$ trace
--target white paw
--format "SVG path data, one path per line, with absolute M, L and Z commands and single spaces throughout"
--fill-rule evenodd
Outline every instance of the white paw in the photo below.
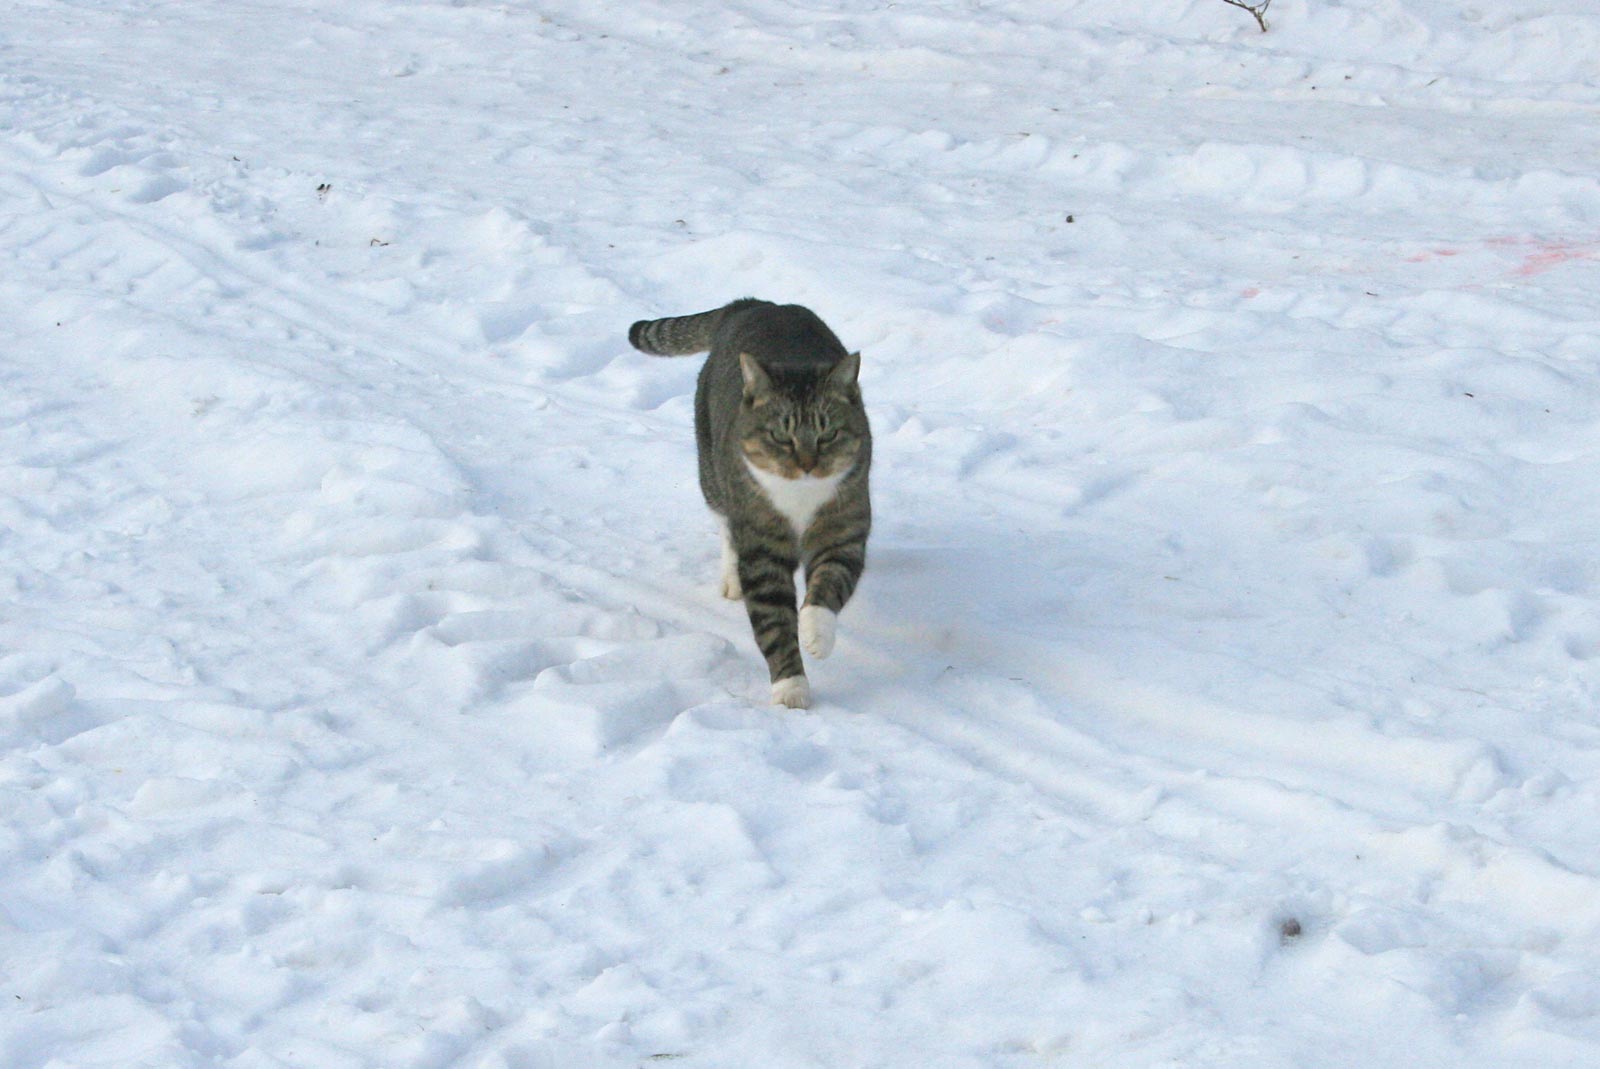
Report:
M 832 652 L 835 641 L 837 614 L 830 610 L 817 606 L 808 605 L 801 608 L 799 615 L 799 635 L 803 648 L 817 658 L 826 658 Z
M 810 704 L 810 690 L 808 681 L 805 676 L 792 676 L 772 683 L 772 704 L 797 709 L 807 709 Z

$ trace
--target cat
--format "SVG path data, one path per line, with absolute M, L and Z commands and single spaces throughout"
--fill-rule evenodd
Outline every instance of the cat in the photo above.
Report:
M 811 697 L 800 649 L 825 659 L 834 647 L 837 615 L 852 595 L 863 572 L 871 515 L 868 486 L 872 438 L 858 382 L 860 355 L 847 349 L 815 313 L 804 307 L 746 298 L 696 315 L 635 322 L 627 335 L 632 346 L 651 355 L 675 356 L 710 351 L 698 377 L 694 407 L 700 485 L 705 501 L 723 523 L 722 595 L 745 603 L 754 636 L 770 670 L 772 704 L 807 709 Z M 797 613 L 793 573 L 805 563 L 805 598 Z

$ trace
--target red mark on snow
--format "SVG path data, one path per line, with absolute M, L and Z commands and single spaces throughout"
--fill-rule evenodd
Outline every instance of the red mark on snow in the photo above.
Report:
M 1566 264 L 1582 260 L 1596 259 L 1600 252 L 1600 243 L 1588 241 L 1553 240 L 1530 236 L 1505 236 L 1486 240 L 1485 244 L 1492 247 L 1517 251 L 1521 258 L 1513 273 L 1516 277 L 1527 278 L 1539 275 Z
M 1532 277 L 1568 263 L 1594 258 L 1597 246 L 1593 245 L 1572 244 L 1563 242 L 1537 242 L 1533 251 L 1524 256 L 1516 271 L 1518 277 Z
M 1261 292 L 1259 288 L 1253 287 L 1248 287 L 1240 292 L 1241 298 L 1250 299 L 1259 296 Z
M 1530 278 L 1569 263 L 1600 258 L 1600 242 L 1588 241 L 1554 240 L 1530 236 L 1509 235 L 1484 239 L 1478 248 L 1499 250 L 1513 254 L 1519 258 L 1511 273 L 1514 278 Z M 1419 251 L 1403 257 L 1404 262 L 1414 264 L 1427 263 L 1438 259 L 1462 256 L 1464 250 L 1458 247 L 1441 246 Z

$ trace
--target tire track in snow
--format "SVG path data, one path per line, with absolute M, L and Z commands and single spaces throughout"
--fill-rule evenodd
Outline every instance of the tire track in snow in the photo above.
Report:
M 1324 968 L 1381 990 L 1407 971 L 1430 1005 L 1459 1010 L 1463 999 L 1492 998 L 1506 1027 L 1515 1027 L 1517 1008 L 1550 993 L 1548 963 L 1555 952 L 1593 945 L 1600 927 L 1596 874 L 1571 868 L 1499 829 L 1468 806 L 1438 806 L 1439 776 L 1416 764 L 1437 744 L 1395 739 L 1387 771 L 1417 775 L 1408 792 L 1367 766 L 1329 764 L 1311 734 L 1290 744 L 1300 755 L 1289 759 L 1252 733 L 1262 717 L 1122 679 L 1059 647 L 1018 640 L 1027 653 L 989 648 L 975 660 L 982 669 L 943 670 L 958 682 L 869 689 L 855 704 L 924 745 L 900 746 L 929 768 L 961 763 L 986 778 L 1016 784 L 1075 836 L 1082 864 L 1118 872 L 1117 881 L 1084 915 L 1092 922 L 1173 921 L 1177 905 L 1157 891 L 1170 866 L 1185 867 L 1194 879 L 1216 879 L 1215 895 L 1244 904 L 1263 931 L 1292 923 L 1298 958 L 1264 951 L 1258 968 L 1295 984 L 1314 983 Z M 1240 765 L 1240 749 L 1255 746 L 1263 759 L 1259 772 Z M 1482 953 L 1495 958 L 1482 980 L 1466 981 Z M 879 650 L 873 662 L 917 657 L 911 649 Z M 879 646 L 872 637 L 851 632 L 853 645 Z M 1220 917 L 1199 917 L 1197 937 Z M 1445 955 L 1424 955 L 1412 949 L 1424 943 Z M 1293 726 L 1272 725 L 1279 743 Z M 941 675 L 929 661 L 921 674 Z
M 472 509 L 470 477 L 444 457 L 424 429 L 393 419 L 397 408 L 350 393 L 361 372 L 349 367 L 320 372 L 290 353 L 286 339 L 322 338 L 327 351 L 369 353 L 388 341 L 414 381 L 438 382 L 436 340 L 405 338 L 375 319 L 351 323 L 335 302 L 138 213 L 44 186 L 44 207 L 95 225 L 97 239 L 61 241 L 48 214 L 32 218 L 21 256 L 50 256 L 56 272 L 81 274 L 87 293 L 144 278 L 135 313 L 91 322 L 167 352 L 128 353 L 133 365 L 114 374 L 123 395 L 107 397 L 90 362 L 59 364 L 85 399 L 70 428 L 114 417 L 135 444 L 100 459 L 62 439 L 89 502 L 122 476 L 134 498 L 190 475 L 198 481 L 183 507 L 191 524 L 237 537 L 233 559 L 208 559 L 197 574 L 256 616 L 249 624 L 213 616 L 217 635 L 188 630 L 199 604 L 188 589 L 134 621 L 207 677 L 216 697 L 276 707 L 265 739 L 225 728 L 220 714 L 193 735 L 173 725 L 196 714 L 197 680 L 180 678 L 139 706 L 103 690 L 112 663 L 123 660 L 103 622 L 85 621 L 79 704 L 68 684 L 27 683 L 0 707 L 36 753 L 5 771 L 10 782 L 44 783 L 51 765 L 123 759 L 129 792 L 103 789 L 75 770 L 68 789 L 84 792 L 76 820 L 47 819 L 37 840 L 13 845 L 29 858 L 66 848 L 74 858 L 37 881 L 9 887 L 3 908 L 45 932 L 70 927 L 87 935 L 61 948 L 63 968 L 91 974 L 97 938 L 126 956 L 138 980 L 104 982 L 106 1026 L 163 1028 L 169 998 L 207 1007 L 207 1020 L 175 1018 L 163 1050 L 169 1064 L 244 1056 L 265 1029 L 242 1008 L 271 1003 L 280 1022 L 300 1020 L 300 1050 L 337 1065 L 347 1057 L 325 1028 L 327 1014 L 408 1064 L 466 1055 L 483 1042 L 485 1014 L 468 1006 L 455 1015 L 446 988 L 427 1000 L 441 1009 L 423 1044 L 394 1046 L 413 1003 L 387 994 L 362 963 L 391 956 L 406 938 L 391 923 L 429 927 L 428 910 L 483 908 L 515 886 L 542 899 L 527 882 L 588 852 L 556 850 L 554 861 L 476 833 L 443 849 L 383 821 L 428 825 L 418 792 L 450 793 L 453 762 L 434 770 L 424 758 L 440 751 L 435 733 L 475 736 L 459 750 L 480 757 L 474 772 L 507 786 L 565 753 L 589 759 L 667 721 L 704 687 L 627 693 L 628 680 L 606 679 L 605 659 L 639 654 L 610 671 L 649 680 L 671 665 L 688 676 L 717 668 L 716 645 L 684 661 L 683 644 L 659 643 L 659 627 L 605 598 L 583 603 L 537 574 L 540 558 L 494 517 Z M 472 731 L 429 716 L 435 695 L 406 691 L 406 668 L 447 681 L 453 664 L 464 672 L 468 704 L 494 712 L 478 691 L 563 668 L 567 724 L 527 732 L 530 714 Z M 192 314 L 248 343 L 265 327 L 268 344 L 250 370 L 195 355 L 182 321 Z M 447 928 L 445 960 L 505 970 L 506 958 Z M 80 1040 L 69 1021 L 55 1038 L 38 1029 L 9 1035 L 14 1061 Z M 171 882 L 169 865 L 196 838 L 216 858 L 196 880 Z M 305 440 L 250 443 L 253 412 L 304 427 Z M 376 616 L 388 619 L 373 661 L 349 646 L 350 628 Z M 78 913 L 72 922 L 42 908 L 58 884 L 74 887 Z M 246 300 L 242 317 L 195 297 L 196 281 Z M 350 908 L 350 935 L 329 940 L 310 917 Z M 37 971 L 16 981 L 29 996 L 77 986 Z M 569 994 L 594 978 L 580 961 L 551 973 Z M 226 635 L 272 636 L 255 649 L 217 656 Z M 307 869 L 264 881 L 240 857 L 269 865 L 304 864 Z M 280 804 L 301 794 L 335 800 L 333 814 Z M 71 340 L 53 335 L 31 358 L 45 368 Z M 418 785 L 385 810 L 383 779 Z M 61 735 L 74 707 L 95 712 L 75 737 Z M 187 757 L 182 776 L 157 771 L 156 757 Z M 31 442 L 48 431 L 33 409 L 23 413 Z M 151 445 L 167 439 L 200 447 L 181 457 Z M 261 575 L 239 573 L 241 560 L 267 558 Z M 207 903 L 192 920 L 182 907 L 198 898 Z M 172 833 L 133 831 L 170 820 Z M 507 768 L 484 755 L 505 751 Z M 151 274 L 149 264 L 183 264 Z

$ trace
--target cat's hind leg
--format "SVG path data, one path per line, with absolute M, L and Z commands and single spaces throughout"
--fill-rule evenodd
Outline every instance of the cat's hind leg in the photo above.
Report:
M 743 599 L 743 589 L 739 575 L 738 556 L 727 521 L 719 519 L 722 540 L 721 563 L 721 581 L 720 588 L 722 597 L 729 600 L 738 601 Z

